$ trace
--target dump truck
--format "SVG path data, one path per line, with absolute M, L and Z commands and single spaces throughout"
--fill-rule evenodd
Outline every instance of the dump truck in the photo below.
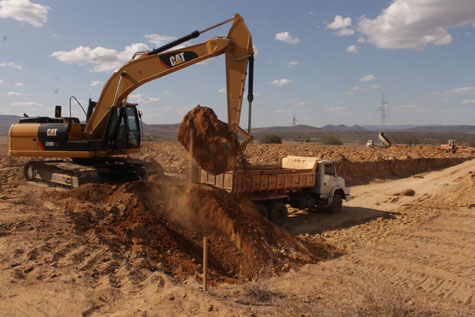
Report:
M 223 189 L 237 197 L 247 196 L 256 204 L 256 209 L 269 219 L 278 224 L 282 224 L 288 216 L 287 204 L 300 209 L 320 207 L 326 208 L 334 212 L 341 210 L 343 199 L 347 202 L 351 200 L 350 191 L 345 185 L 345 180 L 336 173 L 336 167 L 333 161 L 324 160 L 314 157 L 289 156 L 279 159 L 278 165 L 245 166 L 239 166 L 232 170 L 219 175 L 215 175 L 199 168 L 198 182 L 211 185 Z

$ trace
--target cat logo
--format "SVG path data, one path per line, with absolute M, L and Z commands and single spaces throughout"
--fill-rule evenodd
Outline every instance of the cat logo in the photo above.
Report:
M 168 69 L 182 64 L 183 63 L 191 61 L 193 59 L 197 58 L 198 56 L 195 52 L 191 51 L 183 51 L 181 52 L 167 53 L 160 56 L 160 61 L 163 66 Z
M 180 64 L 186 61 L 185 60 L 184 52 L 182 52 L 170 57 L 170 64 L 171 66 L 175 66 Z
M 56 128 L 48 128 L 46 134 L 48 137 L 52 137 L 56 136 L 57 132 L 58 129 Z

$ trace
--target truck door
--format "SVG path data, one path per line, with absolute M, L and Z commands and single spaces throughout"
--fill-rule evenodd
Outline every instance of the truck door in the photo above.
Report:
M 332 188 L 337 185 L 337 179 L 334 164 L 332 163 L 324 163 L 323 170 L 324 173 L 322 186 L 321 191 L 321 197 L 323 198 L 327 198 Z

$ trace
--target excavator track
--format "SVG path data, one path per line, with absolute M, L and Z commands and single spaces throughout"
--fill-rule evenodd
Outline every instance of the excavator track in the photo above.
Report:
M 154 165 L 154 172 L 149 166 L 150 172 L 147 174 L 147 163 L 136 159 L 113 158 L 111 159 L 89 161 L 82 164 L 71 162 L 58 160 L 52 161 L 31 161 L 25 164 L 24 169 L 24 176 L 27 181 L 32 182 L 45 184 L 49 186 L 55 186 L 69 188 L 74 188 L 87 183 L 122 183 L 142 179 L 152 172 L 164 173 L 160 166 L 157 162 L 158 167 Z

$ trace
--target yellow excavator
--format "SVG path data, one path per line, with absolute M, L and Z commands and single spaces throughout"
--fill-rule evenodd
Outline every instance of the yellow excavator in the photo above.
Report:
M 68 158 L 72 160 L 38 160 L 28 162 L 23 169 L 26 180 L 68 187 L 76 187 L 83 183 L 98 182 L 106 180 L 119 181 L 144 178 L 147 174 L 146 166 L 141 160 L 124 157 L 114 157 L 114 155 L 125 155 L 139 152 L 142 145 L 142 133 L 141 117 L 137 109 L 138 105 L 127 102 L 127 98 L 135 89 L 148 82 L 218 55 L 225 54 L 228 122 L 228 130 L 237 142 L 239 133 L 245 138 L 239 145 L 242 150 L 252 138 L 239 126 L 246 74 L 249 66 L 249 76 L 248 101 L 251 109 L 253 94 L 253 67 L 254 61 L 251 35 L 240 15 L 235 13 L 234 17 L 201 31 L 196 31 L 156 49 L 138 52 L 124 65 L 112 75 L 105 85 L 97 102 L 89 100 L 85 123 L 71 116 L 71 96 L 70 103 L 70 117 L 62 117 L 60 106 L 56 106 L 55 117 L 27 117 L 20 119 L 19 123 L 12 125 L 9 131 L 9 154 L 13 156 L 30 157 Z M 226 37 L 214 37 L 205 42 L 174 50 L 171 49 L 210 30 L 231 22 L 231 26 Z M 229 156 L 228 171 L 236 165 L 236 158 Z

